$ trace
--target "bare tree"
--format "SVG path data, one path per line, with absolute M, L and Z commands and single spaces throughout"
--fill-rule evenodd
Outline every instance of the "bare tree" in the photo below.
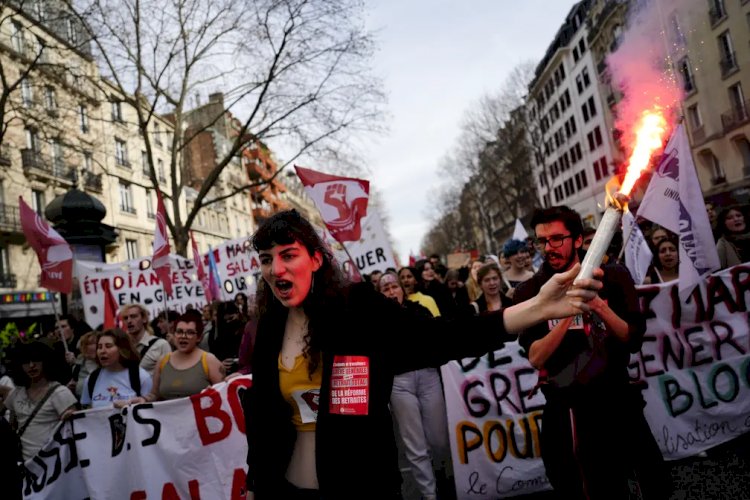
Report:
M 123 91 L 123 97 L 137 112 L 137 125 L 144 140 L 153 189 L 160 189 L 154 166 L 152 123 L 156 114 L 168 115 L 174 124 L 169 170 L 171 182 L 164 194 L 172 209 L 167 221 L 178 253 L 186 254 L 190 229 L 202 208 L 271 181 L 263 179 L 220 192 L 214 189 L 221 173 L 243 149 L 261 143 L 282 143 L 288 155 L 278 172 L 302 156 L 320 154 L 345 156 L 346 147 L 356 134 L 379 128 L 383 98 L 379 82 L 370 75 L 367 63 L 374 47 L 372 38 L 362 25 L 363 4 L 358 0 L 139 0 L 80 0 L 77 4 L 79 16 L 86 21 L 104 75 Z M 202 133 L 224 127 L 231 122 L 228 145 L 196 187 L 197 194 L 183 214 L 179 200 L 184 188 L 190 183 L 185 157 L 192 144 Z M 191 114 L 191 103 L 196 95 L 223 92 L 223 109 L 197 120 Z

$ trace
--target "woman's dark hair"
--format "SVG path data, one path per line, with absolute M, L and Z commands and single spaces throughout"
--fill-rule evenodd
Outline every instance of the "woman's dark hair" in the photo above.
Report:
M 49 381 L 56 381 L 62 383 L 67 383 L 64 358 L 58 353 L 48 344 L 42 341 L 35 341 L 28 343 L 24 343 L 20 342 L 15 345 L 12 352 L 11 376 L 16 386 L 28 387 L 32 383 L 22 368 L 22 364 L 32 361 L 41 362 L 43 375 Z
M 310 376 L 316 370 L 320 362 L 320 337 L 326 330 L 326 324 L 337 315 L 333 312 L 341 305 L 343 288 L 346 284 L 344 277 L 330 250 L 310 223 L 293 209 L 276 213 L 263 222 L 252 238 L 254 249 L 259 252 L 270 249 L 276 245 L 288 245 L 296 242 L 305 248 L 311 257 L 317 252 L 321 255 L 321 266 L 313 274 L 311 287 L 302 305 L 304 311 L 308 319 L 308 330 L 305 336 L 306 346 L 303 352 L 309 358 L 308 369 Z M 256 299 L 259 317 L 269 315 L 273 317 L 286 316 L 288 311 L 274 296 L 268 284 L 262 279 L 258 284 Z
M 138 366 L 140 362 L 140 356 L 134 345 L 130 336 L 122 330 L 118 328 L 111 328 L 97 334 L 97 344 L 102 337 L 108 336 L 114 338 L 114 344 L 118 349 L 120 357 L 120 363 L 123 367 L 128 368 L 132 366 Z M 97 358 L 97 364 L 99 364 L 98 356 Z
M 727 229 L 725 222 L 726 217 L 728 216 L 730 211 L 736 211 L 743 215 L 746 219 L 746 227 L 745 232 L 748 232 L 747 219 L 746 213 L 740 205 L 735 204 L 725 207 L 719 212 L 717 222 L 718 227 L 722 236 L 727 236 L 733 233 Z
M 203 325 L 202 315 L 199 311 L 195 310 L 188 310 L 182 314 L 176 319 L 176 323 L 183 322 L 187 323 L 192 322 L 195 324 L 196 328 L 197 336 L 199 339 L 202 337 L 204 329 L 204 323 Z
M 241 292 L 236 294 L 233 301 L 236 305 L 237 299 L 241 297 L 243 300 L 243 304 L 239 311 L 239 313 L 244 317 L 242 318 L 247 319 L 249 314 L 248 313 L 249 305 L 248 296 L 244 293 Z
M 401 282 L 401 275 L 404 270 L 409 271 L 414 277 L 416 279 L 415 292 L 419 292 L 423 289 L 421 277 L 421 272 L 417 270 L 416 266 L 402 266 L 398 271 L 398 277 Z

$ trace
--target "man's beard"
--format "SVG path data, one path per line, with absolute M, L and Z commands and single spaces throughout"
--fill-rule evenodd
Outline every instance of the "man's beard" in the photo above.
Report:
M 577 254 L 577 249 L 574 248 L 564 265 L 558 269 L 553 267 L 549 262 L 548 259 L 550 253 L 554 254 L 558 259 L 562 259 L 562 257 L 559 253 L 553 252 L 545 252 L 545 260 L 544 262 L 549 269 L 555 273 L 563 272 L 569 269 L 573 264 L 576 258 Z

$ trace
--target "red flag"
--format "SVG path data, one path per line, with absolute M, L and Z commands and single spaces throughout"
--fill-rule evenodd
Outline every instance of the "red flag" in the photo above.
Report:
M 191 230 L 190 234 L 192 247 L 193 257 L 196 268 L 198 278 L 201 283 L 208 304 L 214 301 L 214 289 L 211 285 L 203 264 L 203 260 L 199 252 L 197 244 L 194 238 L 193 232 Z
M 353 178 L 334 176 L 296 166 L 294 167 L 308 194 L 312 199 L 320 212 L 326 226 L 333 237 L 340 242 L 360 240 L 361 235 L 361 219 L 367 215 L 367 208 L 369 197 L 369 181 Z
M 119 306 L 110 288 L 109 279 L 103 279 L 101 282 L 102 289 L 104 293 L 104 312 L 103 329 L 120 328 L 121 326 L 121 322 L 118 314 L 119 310 Z
M 51 291 L 63 293 L 70 293 L 72 288 L 73 253 L 68 243 L 46 222 L 19 196 L 20 220 L 25 237 L 37 255 L 41 269 L 40 285 Z
M 169 239 L 167 231 L 165 207 L 159 190 L 156 189 L 157 199 L 156 228 L 154 238 L 153 248 L 152 267 L 165 289 L 168 295 L 172 295 L 171 269 L 169 259 L 170 248 Z

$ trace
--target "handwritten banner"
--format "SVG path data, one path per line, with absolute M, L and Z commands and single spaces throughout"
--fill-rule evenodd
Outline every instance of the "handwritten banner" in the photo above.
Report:
M 228 301 L 233 300 L 236 295 L 241 292 L 249 296 L 254 295 L 257 288 L 257 284 L 261 277 L 259 258 L 252 246 L 252 240 L 250 236 L 226 242 L 214 248 L 213 252 L 221 282 L 222 300 Z M 207 254 L 204 258 L 204 265 L 208 266 Z
M 687 457 L 728 441 L 750 430 L 750 330 L 748 312 L 750 296 L 750 265 L 743 264 L 709 276 L 698 285 L 684 302 L 680 302 L 677 283 L 638 287 L 643 310 L 647 317 L 647 332 L 640 352 L 631 358 L 630 377 L 649 384 L 644 394 L 647 403 L 645 415 L 665 458 L 671 460 Z
M 537 372 L 522 355 L 522 350 L 516 341 L 505 345 L 502 349 L 476 359 L 470 358 L 445 364 L 441 369 L 443 377 L 457 497 L 461 499 L 493 499 L 526 494 L 550 489 L 542 461 L 539 440 L 542 410 L 545 400 L 540 391 L 528 398 L 537 381 Z
M 38 455 L 25 464 L 29 472 L 22 490 L 26 499 L 62 498 L 77 500 L 87 498 L 211 498 L 244 499 L 246 443 L 243 413 L 240 401 L 240 391 L 251 384 L 250 376 L 245 376 L 215 385 L 194 396 L 158 403 L 137 405 L 121 410 L 103 408 L 76 413 L 71 421 L 60 425 Z

